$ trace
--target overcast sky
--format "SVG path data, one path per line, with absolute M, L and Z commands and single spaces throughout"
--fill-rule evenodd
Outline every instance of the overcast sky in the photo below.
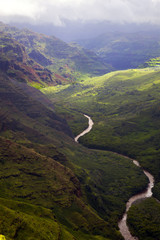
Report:
M 5 22 L 14 21 L 21 19 L 29 21 L 29 19 L 34 23 L 43 23 L 48 22 L 52 23 L 56 25 L 63 25 L 63 19 L 73 20 L 90 21 L 100 21 L 109 20 L 113 22 L 132 22 L 141 23 L 148 22 L 153 23 L 160 24 L 160 0 L 0 0 L 0 20 Z

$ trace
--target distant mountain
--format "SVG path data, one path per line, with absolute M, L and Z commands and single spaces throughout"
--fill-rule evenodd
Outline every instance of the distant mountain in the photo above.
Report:
M 119 70 L 131 68 L 135 68 L 142 64 L 151 58 L 160 57 L 160 43 L 159 45 L 160 37 L 160 31 L 154 31 L 146 32 L 140 31 L 142 32 L 130 33 L 114 32 L 110 32 L 103 34 L 98 37 L 86 40 L 80 40 L 77 42 L 84 47 L 94 51 L 97 55 L 103 59 L 105 63 L 110 64 L 116 69 Z
M 101 75 L 110 71 L 111 71 L 112 67 L 110 65 L 103 63 L 102 59 L 95 54 L 91 51 L 68 44 L 55 37 L 48 36 L 43 34 L 35 33 L 26 29 L 22 30 L 18 30 L 18 29 L 14 27 L 10 27 L 9 25 L 4 25 L 2 22 L 0 25 L 0 31 L 7 33 L 13 38 L 17 41 L 25 46 L 27 54 L 33 59 L 40 64 L 50 70 L 54 73 L 54 77 L 56 77 L 56 74 L 60 75 L 63 81 L 71 81 L 76 79 L 79 74 L 84 74 Z
M 22 29 L 26 28 L 32 30 L 32 31 L 42 33 L 51 36 L 56 36 L 66 42 L 76 41 L 76 39 L 89 39 L 97 37 L 107 32 L 112 32 L 133 33 L 145 31 L 151 31 L 149 32 L 155 31 L 159 31 L 159 27 L 158 24 L 146 23 L 126 23 L 128 22 L 122 23 L 115 23 L 108 21 L 84 21 L 78 20 L 72 21 L 74 20 L 61 19 L 62 21 L 62 25 L 54 25 L 54 23 L 35 23 L 34 21 L 34 24 L 28 22 L 24 22 L 24 19 L 20 20 L 20 16 L 18 22 L 10 22 L 10 24 L 17 27 Z

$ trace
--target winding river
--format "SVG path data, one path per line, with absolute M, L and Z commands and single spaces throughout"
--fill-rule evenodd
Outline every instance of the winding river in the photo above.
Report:
M 152 189 L 154 186 L 154 178 L 148 171 L 144 170 L 143 169 L 144 174 L 148 177 L 149 181 L 149 183 L 147 187 L 144 191 L 133 196 L 129 199 L 126 205 L 126 209 L 125 213 L 124 213 L 122 218 L 119 222 L 118 224 L 119 228 L 120 231 L 125 240 L 138 240 L 138 238 L 131 235 L 131 234 L 127 225 L 127 213 L 129 209 L 136 200 L 138 200 L 150 197 L 152 196 Z M 88 128 L 84 130 L 84 131 L 77 136 L 75 138 L 75 142 L 79 143 L 78 142 L 78 139 L 82 136 L 86 134 L 91 131 L 92 128 L 94 123 L 91 118 L 87 115 L 83 115 L 87 118 L 88 118 Z M 133 161 L 133 165 L 134 163 L 136 166 L 141 168 L 141 167 L 138 161 L 131 159 L 127 157 L 128 159 Z M 126 157 L 125 155 L 124 157 Z
M 138 238 L 132 236 L 128 228 L 127 223 L 127 213 L 132 204 L 137 200 L 138 200 L 150 197 L 152 196 L 152 189 L 154 186 L 154 177 L 148 172 L 144 170 L 143 169 L 144 174 L 148 177 L 149 181 L 149 183 L 147 189 L 142 192 L 131 197 L 128 201 L 126 205 L 126 210 L 122 218 L 119 222 L 118 225 L 121 233 L 125 240 L 138 240 Z M 133 159 L 133 163 L 139 167 L 141 167 L 138 161 L 134 160 Z
M 86 129 L 81 133 L 77 136 L 75 138 L 75 142 L 78 142 L 78 139 L 82 136 L 86 134 L 91 131 L 92 128 L 94 123 L 91 118 L 87 115 L 84 114 L 85 117 L 88 118 L 88 128 Z

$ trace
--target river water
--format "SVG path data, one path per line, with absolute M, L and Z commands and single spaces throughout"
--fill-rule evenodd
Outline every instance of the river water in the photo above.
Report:
M 144 199 L 152 196 L 152 189 L 154 186 L 154 178 L 149 172 L 144 170 L 144 174 L 148 177 L 149 181 L 149 183 L 147 189 L 142 192 L 131 197 L 128 201 L 126 205 L 126 210 L 122 218 L 119 222 L 118 225 L 121 233 L 125 240 L 137 240 L 139 239 L 133 236 L 132 236 L 128 228 L 127 223 L 127 213 L 129 209 L 136 200 Z M 141 167 L 138 161 L 134 160 L 133 161 L 133 162 L 136 166 Z
M 144 170 L 143 169 L 144 174 L 148 177 L 149 181 L 148 187 L 142 192 L 131 197 L 128 201 L 126 205 L 126 209 L 125 213 L 124 213 L 122 218 L 119 222 L 118 224 L 119 228 L 120 231 L 125 240 L 137 240 L 139 239 L 133 236 L 132 236 L 127 225 L 127 213 L 129 209 L 136 200 L 144 199 L 152 196 L 152 189 L 154 186 L 154 178 L 148 171 Z M 86 134 L 91 131 L 92 128 L 94 123 L 91 118 L 87 115 L 83 115 L 87 118 L 88 118 L 88 128 L 86 129 L 81 133 L 77 136 L 75 138 L 75 142 L 79 143 L 78 142 L 78 139 L 82 136 Z M 134 163 L 136 166 L 141 168 L 141 167 L 138 161 L 131 159 L 127 157 L 128 159 L 133 161 L 133 165 Z M 126 157 L 125 155 L 124 157 Z
M 75 142 L 78 142 L 78 139 L 82 136 L 86 134 L 91 131 L 92 128 L 94 123 L 91 118 L 87 115 L 84 114 L 85 117 L 88 118 L 88 128 L 86 129 L 81 133 L 77 136 L 75 138 Z

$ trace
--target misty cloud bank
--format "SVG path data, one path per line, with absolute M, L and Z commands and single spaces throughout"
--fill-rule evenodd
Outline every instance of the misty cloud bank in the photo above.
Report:
M 44 0 L 6 0 L 1 3 L 0 14 L 0 20 L 5 22 L 16 21 L 24 21 L 35 23 L 52 23 L 58 26 L 63 26 L 64 24 L 63 18 L 64 19 L 75 21 L 79 20 L 83 22 L 92 21 L 110 21 L 114 23 L 118 22 L 119 23 L 145 23 L 147 22 L 155 24 L 160 24 L 160 16 L 159 12 L 160 6 L 160 0 L 95 0 Z

